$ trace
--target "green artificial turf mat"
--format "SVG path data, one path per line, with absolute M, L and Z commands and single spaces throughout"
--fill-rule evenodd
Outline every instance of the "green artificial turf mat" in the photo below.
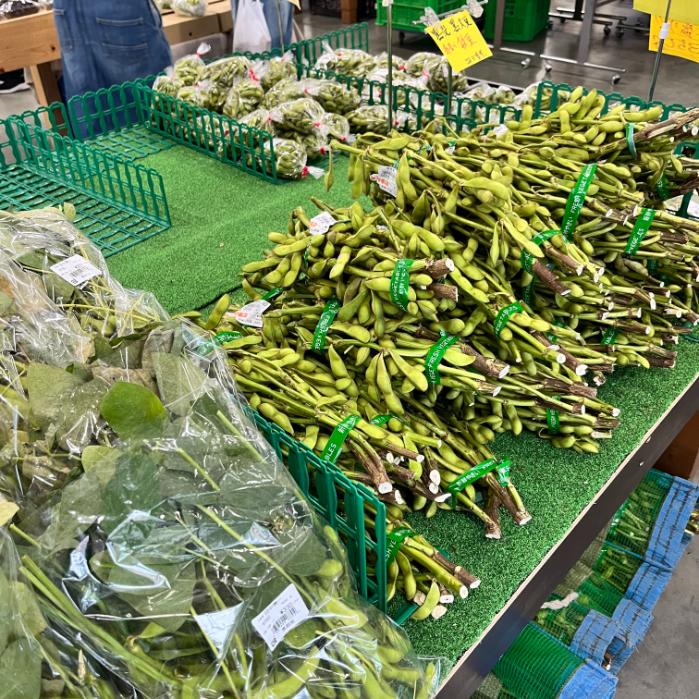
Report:
M 290 212 L 297 206 L 303 206 L 309 214 L 317 211 L 309 199 L 313 195 L 335 205 L 351 203 L 349 184 L 346 180 L 348 160 L 343 156 L 335 157 L 335 185 L 329 194 L 324 191 L 323 181 L 308 177 L 301 181 L 272 184 L 182 146 L 176 146 L 139 161 L 142 165 L 156 169 L 163 178 L 172 221 L 170 229 L 149 240 L 110 258 L 109 265 L 113 274 L 127 287 L 144 289 L 153 292 L 169 312 L 176 313 L 207 305 L 223 293 L 239 285 L 239 269 L 246 262 L 257 259 L 267 246 L 267 233 L 272 230 L 285 230 Z
M 567 450 L 559 450 L 530 433 L 523 433 L 519 438 L 507 433 L 498 437 L 493 447 L 496 454 L 513 459 L 512 477 L 533 519 L 525 527 L 517 527 L 506 512 L 501 513 L 503 536 L 500 541 L 484 540 L 480 523 L 465 513 L 441 512 L 429 521 L 417 514 L 411 517 L 411 523 L 435 545 L 482 580 L 481 586 L 466 599 L 451 605 L 447 614 L 437 621 L 409 622 L 405 626 L 418 654 L 443 656 L 451 666 L 473 644 L 521 583 L 539 563 L 545 555 L 564 535 L 577 516 L 678 395 L 695 380 L 699 371 L 699 344 L 683 341 L 679 347 L 677 366 L 673 369 L 622 369 L 611 376 L 599 392 L 601 398 L 622 409 L 621 424 L 611 440 L 603 440 L 599 455 L 579 455 Z M 607 523 L 599 521 L 600 529 Z

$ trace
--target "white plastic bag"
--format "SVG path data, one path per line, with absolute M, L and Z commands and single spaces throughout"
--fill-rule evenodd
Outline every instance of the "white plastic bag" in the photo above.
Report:
M 235 17 L 233 47 L 233 52 L 242 52 L 246 51 L 258 53 L 270 50 L 271 46 L 271 36 L 264 16 L 262 2 L 258 0 L 241 0 Z

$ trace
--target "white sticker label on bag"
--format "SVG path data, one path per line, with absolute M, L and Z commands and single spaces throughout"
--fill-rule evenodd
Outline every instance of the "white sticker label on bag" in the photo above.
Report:
M 253 327 L 258 329 L 263 327 L 263 313 L 272 305 L 268 300 L 259 299 L 249 303 L 233 313 L 233 318 L 242 325 Z
M 371 180 L 377 183 L 380 189 L 395 197 L 397 196 L 397 168 L 390 166 L 380 166 L 377 173 L 370 176 Z
M 76 254 L 51 266 L 50 270 L 72 285 L 78 287 L 93 278 L 102 274 L 101 270 L 96 267 L 91 263 L 79 254 Z
M 310 219 L 310 235 L 322 235 L 326 233 L 332 225 L 338 221 L 328 212 L 323 212 Z
M 309 610 L 300 595 L 295 585 L 291 584 L 278 595 L 262 612 L 252 619 L 252 626 L 263 639 L 272 652 L 289 631 L 304 621 L 309 617 Z

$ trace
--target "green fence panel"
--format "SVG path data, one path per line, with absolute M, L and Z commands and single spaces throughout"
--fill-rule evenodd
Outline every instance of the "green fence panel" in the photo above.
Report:
M 363 597 L 385 612 L 387 605 L 386 528 L 386 506 L 369 490 L 362 485 L 351 481 L 335 467 L 317 456 L 304 445 L 296 441 L 280 428 L 253 410 L 252 419 L 291 473 L 301 490 L 324 521 L 337 531 L 347 550 L 349 561 L 355 576 L 358 590 Z M 367 531 L 365 521 L 369 517 L 375 521 L 375 538 Z
M 57 131 L 65 128 L 65 112 L 44 108 L 39 114 L 0 121 L 0 133 L 4 134 L 0 143 L 0 208 L 23 210 L 72 203 L 76 210 L 76 225 L 108 256 L 140 243 L 170 227 L 170 216 L 162 178 L 156 171 L 86 146 L 62 135 Z M 47 130 L 41 126 L 50 126 L 58 130 Z

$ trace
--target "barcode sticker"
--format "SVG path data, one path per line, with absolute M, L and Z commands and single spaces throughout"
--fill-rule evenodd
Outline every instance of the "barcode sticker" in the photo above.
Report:
M 310 235 L 322 235 L 326 233 L 332 225 L 336 223 L 336 219 L 327 211 L 321 213 L 310 219 Z
M 377 183 L 380 189 L 396 198 L 398 190 L 397 185 L 397 170 L 395 167 L 387 166 L 380 166 L 377 173 L 370 176 L 371 180 Z
M 102 274 L 101 270 L 96 267 L 78 253 L 51 266 L 50 270 L 72 285 L 78 287 L 93 278 Z
M 272 305 L 269 301 L 262 299 L 258 299 L 247 304 L 232 314 L 235 320 L 242 325 L 258 328 L 263 328 L 263 313 Z
M 309 617 L 309 611 L 295 586 L 291 584 L 280 593 L 262 612 L 252 619 L 252 626 L 263 639 L 270 650 L 274 650 L 289 631 L 304 621 Z

